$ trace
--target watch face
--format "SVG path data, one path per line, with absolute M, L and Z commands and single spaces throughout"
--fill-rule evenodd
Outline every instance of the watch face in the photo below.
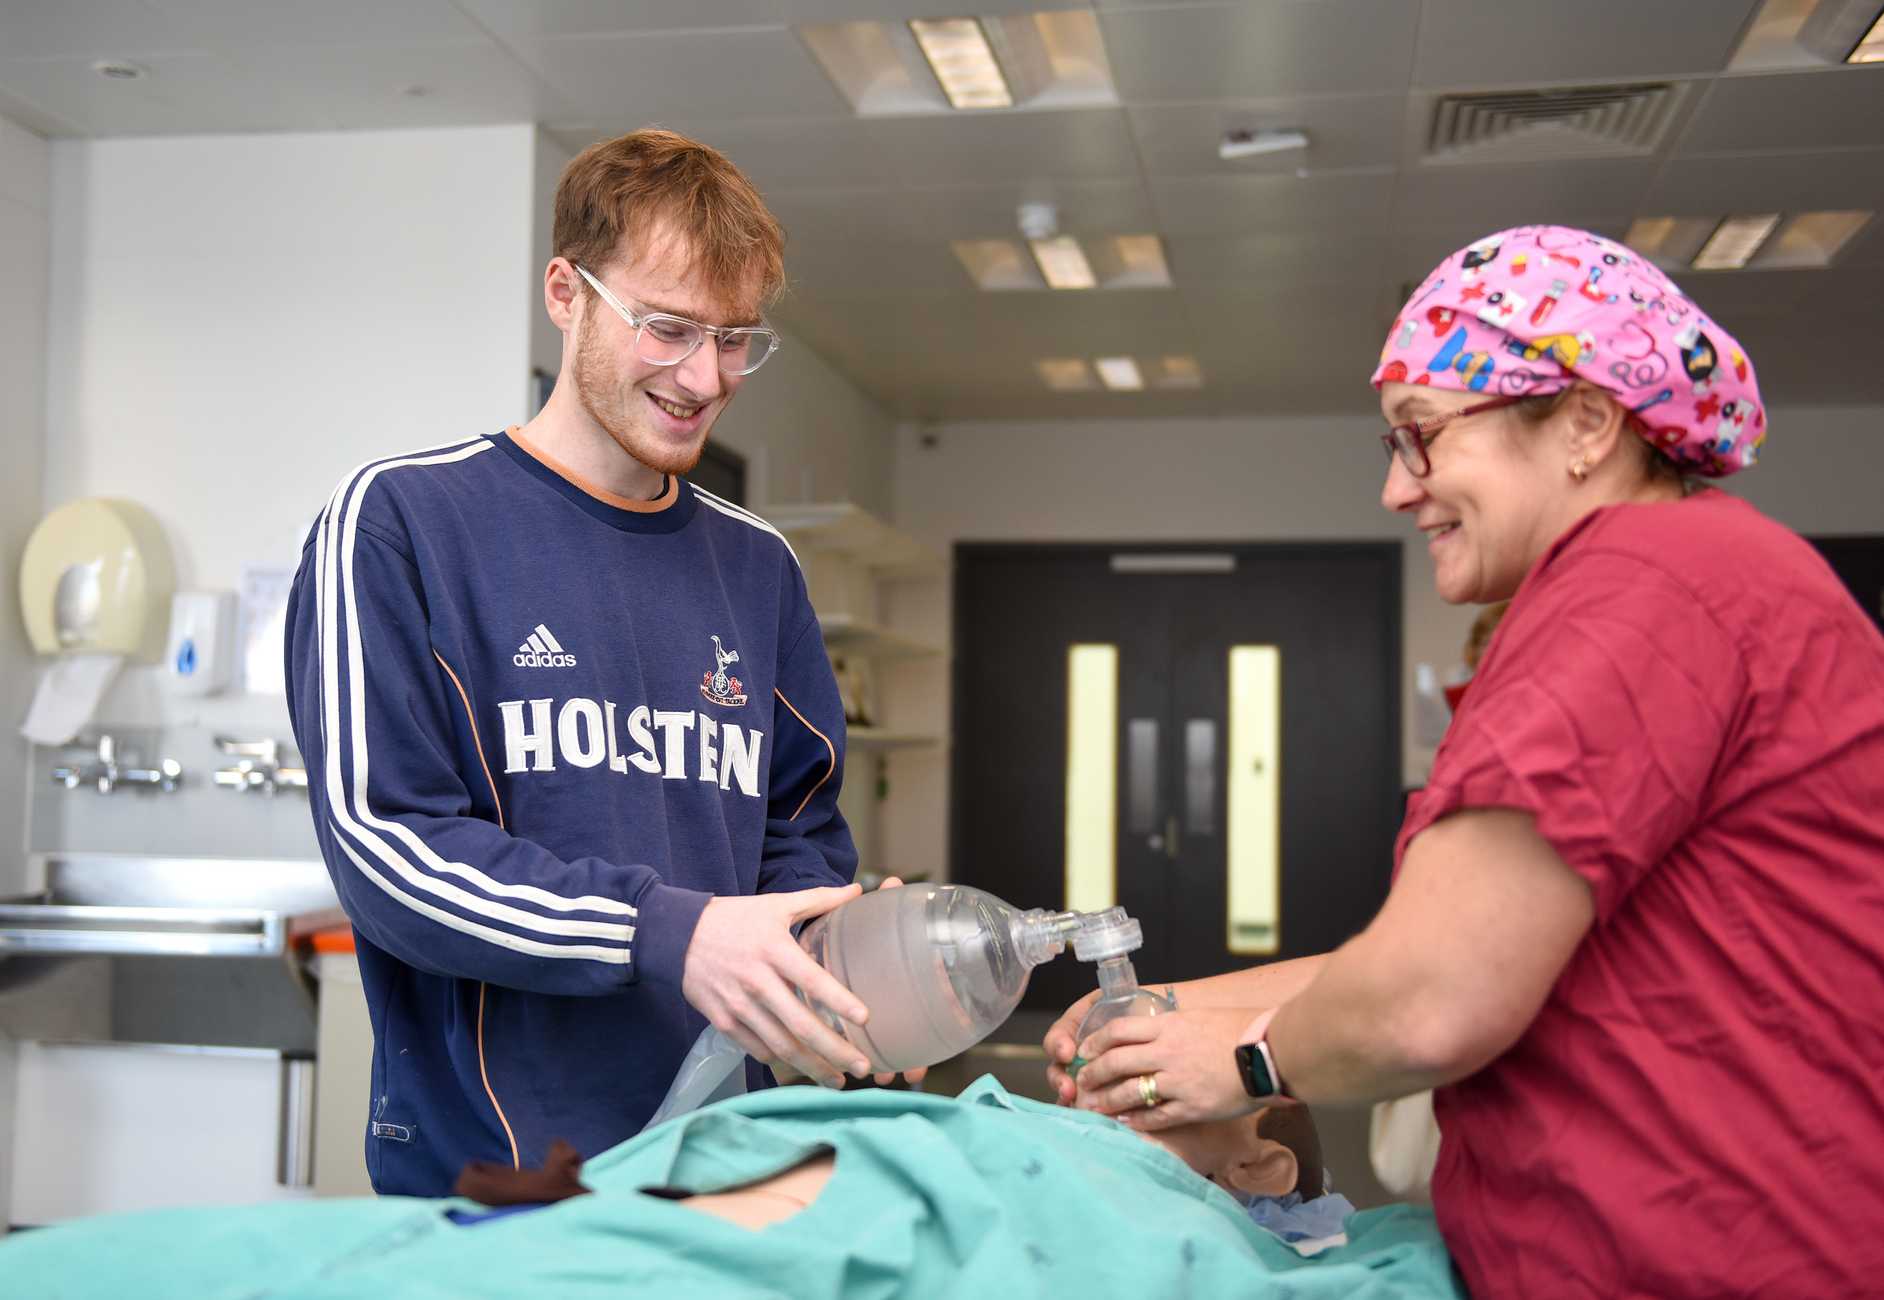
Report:
M 1255 1098 L 1264 1098 L 1274 1095 L 1278 1090 L 1266 1051 L 1261 1050 L 1267 1044 L 1245 1044 L 1237 1047 L 1236 1054 L 1246 1093 Z

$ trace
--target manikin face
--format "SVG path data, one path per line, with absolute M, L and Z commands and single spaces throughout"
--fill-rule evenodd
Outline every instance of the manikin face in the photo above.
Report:
M 684 474 L 697 465 L 712 425 L 746 379 L 720 371 L 717 349 L 710 338 L 680 363 L 664 366 L 643 361 L 636 353 L 636 330 L 571 272 L 581 292 L 573 369 L 574 391 L 585 412 L 633 459 L 663 474 Z M 685 246 L 657 233 L 639 255 L 588 268 L 638 318 L 651 310 L 673 314 L 707 325 L 758 324 L 757 287 L 746 287 L 729 307 L 727 295 L 710 287 L 692 267 Z
M 1446 421 L 1426 444 L 1431 470 L 1425 478 L 1416 478 L 1396 454 L 1390 462 L 1381 499 L 1384 508 L 1410 515 L 1428 540 L 1437 592 L 1448 604 L 1487 603 L 1511 597 L 1530 568 L 1569 523 L 1566 511 L 1571 484 L 1565 443 L 1548 429 L 1520 429 L 1510 408 L 1499 408 Z M 1380 390 L 1381 409 L 1389 425 L 1439 417 L 1486 400 L 1482 394 L 1438 390 L 1422 385 L 1388 382 Z

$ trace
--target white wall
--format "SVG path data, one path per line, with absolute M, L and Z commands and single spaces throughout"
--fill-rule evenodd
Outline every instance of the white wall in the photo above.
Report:
M 561 339 L 544 319 L 540 283 L 550 241 L 550 195 L 567 154 L 530 124 L 462 129 L 59 142 L 50 149 L 51 278 L 60 290 L 49 309 L 19 310 L 19 332 L 47 338 L 45 411 L 45 435 L 26 438 L 27 472 L 0 490 L 24 495 L 6 525 L 80 496 L 125 495 L 148 505 L 167 528 L 182 587 L 234 588 L 247 564 L 294 565 L 307 527 L 342 474 L 369 457 L 504 427 L 531 414 L 530 367 L 558 365 Z M 29 788 L 33 847 L 303 856 L 313 852 L 304 804 L 297 797 L 266 802 L 204 787 L 215 732 L 290 738 L 282 699 L 247 694 L 191 702 L 167 695 L 156 668 L 128 671 L 103 703 L 99 721 L 181 762 L 196 780 L 184 793 L 160 798 L 59 791 L 44 780 L 47 753 L 28 771 L 0 772 L 0 789 Z M 811 351 L 790 340 L 723 419 L 724 442 L 749 456 L 754 501 L 830 497 L 888 509 L 892 421 Z M 9 294 L 0 331 L 15 319 Z M 17 638 L 17 615 L 0 618 Z
M 897 524 L 943 548 L 959 541 L 1166 541 L 1386 539 L 1407 542 L 1413 529 L 1377 504 L 1384 471 L 1375 415 L 1300 418 L 947 424 L 899 429 L 894 491 Z M 1733 487 L 1776 518 L 1805 533 L 1884 533 L 1884 408 L 1802 408 L 1773 414 L 1773 433 L 1761 465 Z M 1433 592 L 1425 546 L 1415 537 L 1404 549 L 1403 586 L 1405 780 L 1422 781 L 1431 757 L 1415 740 L 1412 673 L 1422 660 L 1442 667 L 1456 662 L 1474 611 L 1444 605 Z M 942 871 L 946 862 L 947 767 L 945 757 L 898 755 L 891 775 L 897 790 L 883 838 L 898 868 Z M 946 582 L 907 590 L 897 621 L 947 644 L 950 590 Z M 948 733 L 947 674 L 937 687 L 911 675 L 899 681 L 910 715 L 896 721 Z
M 24 715 L 30 696 L 29 655 L 18 611 L 18 566 L 25 542 L 42 508 L 40 477 L 44 443 L 45 316 L 48 288 L 50 149 L 43 139 L 0 117 L 0 454 L 10 471 L 0 479 L 0 721 L 5 724 L 0 733 L 0 896 L 20 893 L 25 886 L 22 856 L 29 749 L 15 725 Z
M 533 127 L 503 126 L 470 129 L 58 142 L 52 148 L 53 282 L 60 287 L 50 306 L 43 500 L 48 508 L 82 496 L 123 494 L 148 506 L 166 527 L 182 588 L 235 588 L 245 565 L 294 566 L 307 528 L 342 474 L 369 457 L 499 428 L 525 416 L 530 330 L 521 287 L 530 273 Z M 167 695 L 155 668 L 128 670 L 101 707 L 100 725 L 139 734 L 197 779 L 184 793 L 157 798 L 58 791 L 34 777 L 34 846 L 307 856 L 314 851 L 304 801 L 248 799 L 202 783 L 220 759 L 209 742 L 215 731 L 290 739 L 284 702 L 277 696 L 237 695 L 192 702 Z

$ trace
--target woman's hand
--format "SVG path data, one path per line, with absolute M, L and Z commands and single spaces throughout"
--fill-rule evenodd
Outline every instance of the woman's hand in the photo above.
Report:
M 1124 1017 L 1101 1028 L 1076 1049 L 1085 1062 L 1077 1076 L 1077 1106 L 1111 1115 L 1138 1130 L 1149 1132 L 1204 1121 L 1227 1119 L 1254 1111 L 1264 1104 L 1246 1095 L 1233 1051 L 1257 1012 L 1246 1008 L 1202 1008 L 1153 1016 Z M 1146 1106 L 1146 1091 L 1151 1091 L 1158 1104 Z
M 1043 1045 L 1048 1061 L 1046 1072 L 1047 1079 L 1061 1105 L 1073 1105 L 1078 1090 L 1066 1068 L 1074 1058 L 1076 1051 L 1075 1035 L 1085 1016 L 1100 996 L 1100 990 L 1095 989 L 1076 1002 L 1052 1025 L 1043 1039 Z

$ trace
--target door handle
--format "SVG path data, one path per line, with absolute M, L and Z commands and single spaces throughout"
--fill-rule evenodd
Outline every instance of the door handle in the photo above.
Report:
M 1180 850 L 1180 821 L 1175 812 L 1167 815 L 1165 828 L 1164 843 L 1164 849 L 1168 857 L 1173 860 L 1178 858 Z

